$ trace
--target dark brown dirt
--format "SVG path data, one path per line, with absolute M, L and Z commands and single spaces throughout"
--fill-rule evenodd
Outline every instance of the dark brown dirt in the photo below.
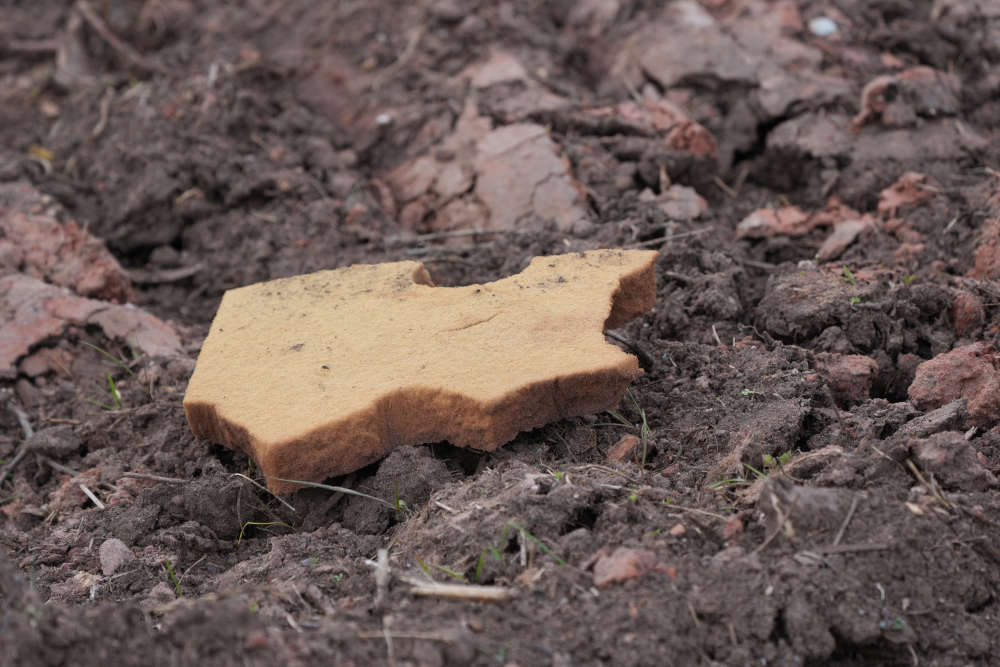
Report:
M 172 324 L 185 344 L 183 356 L 140 358 L 98 326 L 75 325 L 41 341 L 0 384 L 0 650 L 10 665 L 371 664 L 420 665 L 996 665 L 1000 654 L 1000 415 L 950 366 L 954 395 L 912 404 L 908 392 L 920 362 L 977 343 L 976 388 L 996 383 L 1000 304 L 1000 9 L 976 0 L 707 1 L 474 2 L 341 2 L 8 2 L 0 14 L 0 181 L 30 184 L 51 198 L 55 219 L 74 221 L 105 242 L 130 279 L 136 305 Z M 534 255 L 607 246 L 658 248 L 656 310 L 616 332 L 646 369 L 616 412 L 551 424 L 486 455 L 440 443 L 395 452 L 379 464 L 329 483 L 381 498 L 394 507 L 343 492 L 309 489 L 279 501 L 260 488 L 252 461 L 190 435 L 180 403 L 200 345 L 223 291 L 250 282 L 361 262 L 420 258 L 440 285 L 490 281 L 517 271 Z M 757 209 L 790 206 L 831 218 L 797 235 L 737 236 L 737 224 Z M 417 597 L 409 590 L 416 579 L 508 586 L 516 597 L 496 603 Z M 528 169 L 480 154 L 484 135 L 517 124 Z M 641 565 L 622 582 L 596 587 L 594 563 L 621 548 Z M 818 266 L 816 252 L 843 219 L 864 220 L 859 236 Z M 919 196 L 900 204 L 881 195 L 909 172 L 926 175 Z M 536 172 L 509 211 L 487 184 Z M 632 460 L 611 463 L 607 454 L 627 433 L 641 437 Z M 373 563 L 388 548 L 392 581 L 377 600 Z M 665 129 L 645 104 L 682 110 Z M 818 17 L 832 18 L 839 31 L 823 38 L 810 28 Z M 489 215 L 491 234 L 469 234 L 468 224 Z M 91 344 L 123 360 L 113 366 Z M 121 396 L 111 401 L 107 373 Z

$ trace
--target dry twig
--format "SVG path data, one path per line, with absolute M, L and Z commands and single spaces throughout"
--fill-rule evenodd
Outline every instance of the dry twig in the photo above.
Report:
M 514 590 L 506 587 L 459 584 L 427 583 L 417 583 L 410 590 L 410 594 L 426 597 L 494 602 L 506 601 L 514 597 Z
M 913 473 L 915 477 L 924 487 L 928 489 L 935 498 L 947 509 L 954 510 L 955 506 L 946 498 L 940 490 L 932 475 L 929 481 L 921 472 L 912 459 L 907 459 L 906 464 L 907 468 Z
M 372 90 L 378 90 L 384 82 L 401 70 L 414 54 L 424 32 L 424 28 L 421 26 L 414 28 L 406 45 L 403 51 L 396 61 L 378 73 L 374 78 L 371 84 Z
M 26 454 L 28 448 L 26 440 L 18 450 L 12 459 L 6 463 L 2 469 L 0 469 L 0 483 L 2 483 L 6 478 L 20 462 Z
M 260 489 L 271 495 L 293 512 L 297 512 L 291 504 L 284 500 L 262 485 L 247 476 L 240 473 L 234 473 L 233 476 L 241 477 Z
M 684 238 L 699 235 L 713 230 L 710 226 L 703 228 L 686 232 L 668 235 L 661 237 L 631 244 L 624 247 L 627 249 L 643 248 L 653 246 L 658 244 L 672 241 L 676 239 Z
M 386 630 L 379 632 L 361 632 L 356 636 L 360 639 L 385 639 L 387 633 L 393 639 L 404 639 L 417 640 L 436 641 L 446 643 L 454 643 L 456 638 L 439 633 L 403 631 L 390 632 Z
M 57 471 L 72 476 L 79 474 L 79 471 L 58 462 L 44 455 L 38 455 L 37 459 Z
M 83 492 L 94 504 L 99 510 L 104 510 L 105 506 L 103 502 L 85 485 L 81 483 L 77 485 Z
M 27 414 L 25 412 L 15 405 L 11 404 L 9 407 L 16 417 L 24 435 L 24 439 L 26 440 L 30 438 L 34 435 L 34 431 Z
M 855 494 L 852 499 L 852 502 L 847 514 L 834 539 L 832 545 L 838 546 L 846 531 L 846 530 L 854 515 L 860 500 L 859 496 Z
M 106 127 L 108 121 L 111 103 L 114 97 L 114 88 L 109 86 L 106 90 L 101 100 L 99 108 L 99 118 L 91 132 L 90 137 L 92 140 L 98 138 L 103 132 Z
M 376 593 L 374 603 L 375 609 L 382 609 L 384 605 L 387 595 L 387 590 L 391 575 L 389 566 L 388 549 L 379 549 L 377 553 L 377 565 L 375 573 Z
M 813 549 L 814 552 L 825 555 L 869 551 L 891 550 L 895 545 L 892 543 L 862 543 L 860 544 L 855 544 L 835 545 Z
M 122 40 L 110 30 L 104 21 L 93 7 L 85 0 L 78 0 L 75 7 L 79 14 L 102 39 L 134 65 L 144 70 L 161 74 L 165 74 L 166 70 L 158 64 L 146 58 L 131 46 Z
M 195 275 L 205 269 L 205 263 L 197 263 L 192 265 L 171 269 L 146 270 L 144 269 L 131 269 L 127 270 L 127 274 L 133 282 L 141 284 L 158 284 L 176 282 L 186 279 Z
M 508 230 L 504 229 L 496 230 L 470 229 L 464 230 L 459 230 L 429 233 L 420 235 L 395 235 L 387 236 L 384 240 L 387 245 L 414 245 L 430 241 L 442 240 L 472 236 L 480 236 L 521 235 L 526 232 L 518 230 Z
M 28 440 L 35 433 L 25 412 L 15 405 L 9 403 L 8 407 L 15 415 L 22 429 L 24 436 L 24 440 L 12 459 L 6 463 L 0 471 L 0 482 L 1 484 L 26 455 L 28 450 Z
M 734 198 L 738 198 L 738 192 L 723 181 L 721 177 L 715 175 L 714 181 L 717 186 L 726 194 L 730 197 Z
M 387 662 L 390 667 L 395 667 L 396 664 L 394 656 L 393 634 L 392 634 L 391 630 L 393 622 L 393 616 L 386 614 L 388 615 L 383 616 L 383 628 L 382 635 L 386 643 L 387 649 Z
M 798 498 L 793 501 L 786 512 L 782 511 L 777 496 L 772 493 L 770 499 L 777 518 L 776 525 L 771 534 L 767 536 L 761 544 L 751 552 L 751 556 L 758 554 L 770 544 L 781 532 L 785 532 L 788 537 L 794 537 L 794 528 L 789 520 L 792 512 L 795 508 Z
M 179 484 L 183 484 L 187 483 L 187 480 L 156 475 L 147 473 L 135 472 L 124 472 L 121 477 L 151 480 L 164 483 Z

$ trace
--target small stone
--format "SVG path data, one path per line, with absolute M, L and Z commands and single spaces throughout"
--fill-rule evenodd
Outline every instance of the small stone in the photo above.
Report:
M 40 391 L 31 381 L 26 378 L 19 378 L 15 384 L 15 392 L 22 405 L 29 408 L 33 407 L 41 400 L 42 396 Z
M 946 404 L 932 411 L 913 419 L 902 426 L 895 434 L 895 438 L 925 438 L 938 432 L 953 430 L 960 430 L 967 416 L 967 399 L 961 398 Z
M 879 372 L 879 366 L 872 358 L 862 355 L 844 355 L 832 353 L 819 353 L 815 355 L 816 369 L 828 384 L 835 400 L 842 406 L 847 407 L 866 400 L 870 397 L 870 391 Z
M 660 207 L 669 218 L 679 220 L 688 220 L 695 219 L 708 211 L 708 203 L 692 188 L 679 185 L 672 185 L 656 199 Z
M 98 584 L 100 578 L 91 573 L 83 571 L 77 571 L 70 577 L 61 582 L 52 585 L 50 590 L 52 599 L 66 602 L 82 600 L 89 595 L 94 586 Z
M 797 207 L 793 206 L 787 206 L 779 209 L 757 209 L 740 222 L 737 227 L 737 238 L 764 238 L 778 235 L 799 236 L 806 234 L 816 226 L 810 216 Z
M 50 493 L 47 508 L 50 513 L 59 513 L 76 511 L 82 506 L 91 502 L 88 496 L 83 492 L 81 485 L 91 489 L 96 489 L 101 480 L 101 468 L 90 468 L 74 475 L 62 475 L 58 487 Z
M 622 162 L 617 164 L 614 171 L 614 187 L 621 193 L 627 192 L 635 189 L 636 183 L 637 165 L 632 162 Z
M 684 535 L 686 531 L 685 525 L 678 523 L 673 526 L 669 531 L 670 536 L 679 537 Z
M 176 593 L 174 587 L 166 582 L 161 581 L 154 586 L 149 592 L 144 602 L 144 606 L 148 608 L 168 603 L 176 599 Z
M 108 538 L 99 546 L 99 558 L 104 576 L 111 576 L 123 565 L 135 560 L 135 556 L 125 543 L 119 539 L 115 538 Z
M 182 258 L 181 253 L 170 245 L 162 245 L 155 248 L 150 255 L 149 261 L 152 265 L 164 268 L 173 268 L 182 265 Z
M 809 479 L 813 478 L 823 471 L 830 469 L 844 454 L 843 449 L 836 445 L 828 445 L 828 446 L 795 455 L 786 463 L 781 466 L 782 474 L 797 479 Z M 741 492 L 738 504 L 743 505 L 753 505 L 759 502 L 761 495 L 769 477 L 758 477 L 747 489 Z
M 469 191 L 474 183 L 472 167 L 465 163 L 456 161 L 452 161 L 439 167 L 433 186 L 434 193 L 444 201 L 448 201 Z
M 640 442 L 640 438 L 631 434 L 624 434 L 618 441 L 608 452 L 607 457 L 608 461 L 619 463 L 632 459 Z
M 471 39 L 477 37 L 484 31 L 488 29 L 488 27 L 485 19 L 477 15 L 467 15 L 455 29 L 456 36 L 467 39 Z
M 487 61 L 473 66 L 468 70 L 473 88 L 483 89 L 499 84 L 526 80 L 528 75 L 520 61 L 512 54 L 502 51 L 497 51 L 491 55 Z
M 758 508 L 763 514 L 766 529 L 768 533 L 779 530 L 786 536 L 794 535 L 817 534 L 822 531 L 838 529 L 857 492 L 841 488 L 804 486 L 793 483 L 788 477 L 772 474 L 767 477 L 767 481 L 759 499 Z
M 82 440 L 73 430 L 71 426 L 61 425 L 37 430 L 27 441 L 28 451 L 61 460 L 79 452 Z
M 514 583 L 525 588 L 529 587 L 537 581 L 541 574 L 541 569 L 537 567 L 531 567 L 523 571 L 514 578 Z
M 975 450 L 962 434 L 957 432 L 945 432 L 935 434 L 926 439 L 911 443 L 910 448 L 918 465 L 922 470 L 930 472 L 945 488 L 963 491 L 985 491 L 997 486 L 998 480 L 991 472 L 984 468 Z
M 39 109 L 45 117 L 52 118 L 57 117 L 61 111 L 60 106 L 51 100 L 46 99 L 39 102 Z
M 773 6 L 781 33 L 786 34 L 792 34 L 803 31 L 804 27 L 801 15 L 796 4 L 793 0 L 780 0 Z
M 428 156 L 424 156 L 412 161 L 405 163 L 388 174 L 387 181 L 394 193 L 397 201 L 401 205 L 416 199 L 427 192 L 437 177 L 440 167 L 434 158 Z
M 935 188 L 926 175 L 914 172 L 906 172 L 894 184 L 881 191 L 877 208 L 880 215 L 887 218 L 895 217 L 901 209 L 925 203 L 931 200 Z
M 604 553 L 599 555 L 593 567 L 594 584 L 600 588 L 622 583 L 629 580 L 639 578 L 651 572 L 660 572 L 666 574 L 672 578 L 676 578 L 676 570 L 660 563 L 654 553 L 648 550 L 619 547 L 609 554 L 605 548 Z
M 724 548 L 712 556 L 713 563 L 720 565 L 732 562 L 743 558 L 746 554 L 745 550 L 741 546 L 735 545 Z
M 457 23 L 466 15 L 465 11 L 456 0 L 437 0 L 432 3 L 428 9 L 429 13 L 435 18 L 444 23 Z
M 813 111 L 803 113 L 778 124 L 767 136 L 767 149 L 784 151 L 789 150 L 799 151 L 818 158 L 840 156 L 850 153 L 852 142 L 849 133 L 848 120 L 840 116 Z
M 424 198 L 420 198 L 405 205 L 399 213 L 399 223 L 404 229 L 411 230 L 419 230 L 424 219 L 432 209 L 431 204 Z
M 819 37 L 828 37 L 838 32 L 838 26 L 833 20 L 825 16 L 817 16 L 809 21 L 808 25 L 810 32 Z
M 739 540 L 742 536 L 744 532 L 744 526 L 742 521 L 737 517 L 733 517 L 726 522 L 722 530 L 722 536 L 726 541 L 731 543 Z
M 867 217 L 856 219 L 844 220 L 834 225 L 833 231 L 824 241 L 817 253 L 816 260 L 821 263 L 830 261 L 839 257 L 859 236 L 872 228 L 872 220 Z

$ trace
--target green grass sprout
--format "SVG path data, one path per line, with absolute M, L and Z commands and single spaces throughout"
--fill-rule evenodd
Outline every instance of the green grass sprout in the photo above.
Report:
M 449 568 L 432 563 L 425 563 L 419 556 L 415 556 L 417 562 L 421 568 L 428 576 L 432 576 L 430 568 L 433 568 L 451 577 L 463 582 L 466 581 L 465 577 L 461 574 Z
M 498 543 L 502 545 L 506 543 L 511 530 L 515 531 L 525 538 L 533 542 L 540 551 L 560 565 L 568 566 L 567 562 L 559 556 L 543 542 L 515 521 L 508 521 L 504 526 Z M 476 564 L 474 579 L 477 584 L 481 581 L 484 564 L 488 555 L 498 562 L 502 561 L 502 555 L 498 546 L 490 544 L 482 550 Z
M 506 541 L 507 532 L 508 528 L 512 528 L 518 531 L 524 537 L 529 539 L 544 553 L 561 565 L 566 566 L 569 564 L 556 554 L 546 545 L 539 539 L 514 521 L 508 521 L 501 536 L 501 542 Z
M 633 404 L 640 416 L 641 423 L 635 425 L 627 419 L 617 410 L 607 410 L 608 414 L 624 426 L 631 428 L 636 428 L 639 430 L 642 447 L 642 451 L 640 459 L 640 464 L 643 469 L 646 465 L 649 441 L 651 434 L 651 430 L 648 424 L 647 417 L 644 409 L 640 405 L 631 388 L 628 388 L 626 394 Z
M 122 369 L 134 379 L 138 380 L 136 374 L 130 369 L 128 365 L 105 350 L 100 347 L 84 341 L 84 345 L 96 351 L 115 365 Z
M 178 597 L 184 597 L 180 584 L 180 582 L 169 559 L 164 559 L 163 562 L 169 577 L 173 584 Z
M 497 563 L 503 559 L 498 549 L 494 545 L 489 545 L 487 548 L 483 549 L 477 562 L 474 578 L 478 584 L 481 580 L 483 564 L 487 554 L 490 554 Z
M 708 487 L 714 489 L 730 486 L 744 486 L 750 484 L 750 482 L 744 478 L 728 478 L 726 479 L 718 480 L 709 484 Z
M 110 411 L 119 410 L 122 406 L 121 401 L 121 397 L 110 371 L 106 373 L 106 377 L 109 388 L 109 393 L 112 402 L 109 405 L 93 399 L 84 399 L 88 402 L 105 410 Z

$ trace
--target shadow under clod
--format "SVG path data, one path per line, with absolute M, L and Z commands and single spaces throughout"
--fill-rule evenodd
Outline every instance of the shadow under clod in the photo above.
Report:
M 327 480 L 322 488 L 304 488 L 284 498 L 296 509 L 294 517 L 280 511 L 281 516 L 292 519 L 298 530 L 309 530 L 336 523 L 358 534 L 384 535 L 393 527 L 425 508 L 433 492 L 482 473 L 486 468 L 528 457 L 544 465 L 547 460 L 556 465 L 562 454 L 578 460 L 577 453 L 590 454 L 589 459 L 600 460 L 600 452 L 596 450 L 592 429 L 577 429 L 572 420 L 524 433 L 492 453 L 453 445 L 445 441 L 423 445 L 398 447 L 381 460 L 343 477 Z M 273 499 L 260 498 L 272 510 L 282 510 Z M 221 457 L 231 462 L 244 455 L 230 453 Z
M 406 446 L 395 449 L 383 459 L 342 478 L 328 480 L 324 485 L 330 488 L 304 488 L 285 498 L 297 511 L 298 530 L 310 530 L 336 523 L 357 534 L 382 535 L 392 526 L 405 520 L 413 511 L 417 511 L 426 504 L 432 491 L 442 487 L 464 474 L 433 455 L 428 446 Z

